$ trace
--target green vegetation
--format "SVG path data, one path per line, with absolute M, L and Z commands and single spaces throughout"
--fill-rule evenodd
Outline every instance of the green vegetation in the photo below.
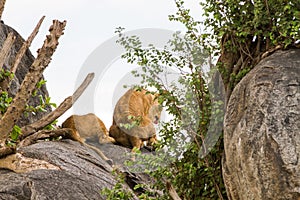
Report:
M 204 8 L 206 20 L 204 22 L 207 32 L 213 32 L 210 34 L 202 34 L 202 36 L 208 46 L 212 47 L 219 59 L 218 67 L 223 76 L 223 79 L 227 89 L 228 99 L 232 90 L 241 78 L 239 73 L 249 71 L 264 57 L 278 49 L 282 49 L 293 48 L 299 46 L 300 32 L 300 4 L 298 0 L 256 0 L 252 1 L 242 0 L 229 0 L 225 1 L 213 0 L 207 0 L 201 4 Z
M 6 111 L 8 107 L 12 101 L 12 97 L 9 97 L 7 92 L 1 92 L 0 97 L 0 110 L 1 114 L 4 114 Z
M 41 95 L 39 95 L 40 104 L 36 106 L 32 106 L 27 104 L 26 107 L 24 114 L 27 115 L 30 113 L 34 114 L 34 115 L 39 112 L 46 112 L 48 107 L 56 107 L 55 103 L 50 102 L 51 98 L 49 97 L 45 97 Z M 2 116 L 5 113 L 7 109 L 10 105 L 13 99 L 8 93 L 7 91 L 3 91 L 0 95 L 0 112 Z M 18 125 L 14 125 L 8 141 L 8 145 L 13 146 L 14 146 L 18 139 L 21 134 L 21 129 Z M 12 79 L 15 75 L 9 71 L 3 71 L 3 68 L 0 74 L 0 81 L 3 81 L 5 77 L 6 78 Z M 56 120 L 44 128 L 49 130 L 54 129 L 54 125 L 56 124 L 57 120 Z M 37 85 L 36 88 L 39 89 L 47 82 L 45 80 L 41 80 Z M 37 92 L 37 90 L 33 93 L 32 97 L 36 96 Z
M 142 117 L 140 116 L 134 117 L 136 116 L 129 115 L 128 118 L 128 120 L 131 120 L 131 123 L 127 123 L 123 124 L 124 123 L 120 123 L 120 128 L 124 128 L 128 130 L 129 130 L 137 126 L 139 126 L 142 120 Z
M 25 111 L 25 115 L 28 115 L 28 113 L 36 114 L 38 112 L 46 112 L 47 107 L 52 107 L 56 108 L 56 104 L 51 102 L 51 98 L 49 97 L 44 97 L 41 95 L 39 95 L 40 104 L 36 106 L 32 106 L 27 104 L 26 107 Z
M 167 183 L 171 184 L 182 199 L 227 199 L 226 193 L 222 177 L 221 160 L 223 152 L 223 144 L 221 130 L 210 128 L 218 126 L 222 123 L 225 105 L 221 98 L 222 94 L 209 84 L 209 80 L 213 77 L 214 71 L 211 64 L 212 60 L 217 60 L 216 65 L 224 81 L 226 100 L 228 100 L 235 85 L 262 59 L 279 49 L 298 48 L 300 37 L 300 3 L 296 0 L 269 0 L 265 1 L 257 0 L 252 1 L 238 0 L 208 0 L 199 4 L 203 6 L 205 18 L 203 22 L 196 21 L 190 14 L 190 10 L 185 8 L 183 0 L 174 0 L 178 9 L 177 14 L 168 16 L 170 20 L 179 22 L 186 26 L 186 30 L 184 34 L 175 33 L 173 37 L 165 48 L 159 49 L 150 44 L 147 46 L 143 45 L 137 36 L 125 36 L 123 28 L 118 28 L 116 32 L 119 36 L 118 43 L 124 47 L 126 52 L 122 57 L 130 63 L 141 65 L 141 71 L 134 71 L 133 75 L 142 78 L 141 87 L 154 87 L 159 94 L 159 101 L 168 113 L 173 117 L 171 121 L 163 123 L 160 132 L 160 141 L 155 151 L 160 157 L 153 158 L 141 155 L 145 164 L 151 165 L 151 170 L 143 170 L 152 176 L 156 181 L 149 190 L 140 196 L 141 199 L 170 199 Z M 178 73 L 180 78 L 176 80 L 177 84 L 166 84 L 161 77 L 168 75 L 168 68 Z M 202 70 L 202 66 L 209 66 L 212 74 L 206 73 Z M 161 164 L 172 155 L 177 155 L 166 165 Z M 207 137 L 210 132 L 216 131 L 214 135 Z M 204 32 L 199 31 L 201 26 L 205 27 Z M 188 143 L 183 141 L 188 139 L 193 139 Z M 184 137 L 182 132 L 186 133 L 189 137 Z M 167 155 L 160 154 L 162 151 Z M 157 191 L 162 191 L 163 195 Z M 164 152 L 166 148 L 168 152 Z M 144 187 L 140 185 L 136 187 Z
M 19 126 L 15 125 L 14 126 L 10 135 L 10 137 L 8 141 L 7 142 L 8 145 L 11 146 L 15 146 L 18 139 L 21 134 L 21 128 Z
M 101 191 L 101 194 L 105 196 L 107 200 L 128 200 L 132 199 L 133 195 L 131 192 L 126 190 L 123 185 L 125 183 L 125 179 L 123 175 L 124 174 L 118 173 L 115 170 L 113 173 L 115 176 L 117 181 L 118 181 L 115 186 L 111 189 L 105 188 Z
M 2 81 L 6 78 L 8 77 L 9 78 L 13 78 L 14 74 L 12 73 L 8 70 L 6 70 L 2 68 L 0 72 L 0 81 Z
M 141 86 L 155 88 L 159 94 L 158 100 L 172 117 L 171 121 L 162 123 L 162 128 L 160 132 L 160 143 L 156 146 L 156 151 L 158 155 L 154 158 L 145 156 L 143 159 L 154 171 L 146 170 L 156 180 L 155 184 L 151 186 L 153 191 L 165 191 L 163 194 L 154 192 L 145 194 L 141 194 L 140 198 L 170 199 L 166 186 L 167 181 L 173 185 L 178 194 L 185 199 L 198 199 L 200 196 L 203 199 L 211 199 L 226 198 L 225 190 L 221 173 L 221 157 L 223 149 L 221 140 L 217 137 L 215 141 L 217 143 L 213 149 L 203 158 L 198 155 L 205 147 L 203 146 L 209 125 L 209 121 L 212 114 L 212 107 L 220 111 L 223 105 L 221 101 L 212 101 L 213 95 L 209 92 L 207 80 L 208 76 L 203 72 L 202 67 L 209 66 L 210 59 L 210 54 L 203 46 L 200 41 L 202 37 L 194 35 L 198 30 L 199 23 L 194 21 L 191 17 L 187 19 L 183 18 L 188 14 L 188 10 L 183 10 L 180 4 L 177 4 L 179 9 L 178 16 L 170 16 L 170 19 L 183 22 L 186 26 L 187 30 L 185 34 L 175 33 L 168 45 L 163 49 L 159 49 L 151 45 L 144 48 L 138 37 L 134 36 L 129 37 L 122 33 L 122 28 L 116 29 L 119 36 L 118 42 L 126 49 L 126 53 L 122 57 L 130 63 L 136 63 L 141 66 L 142 72 L 134 71 L 133 74 L 137 77 L 142 77 Z M 175 73 L 178 75 L 176 79 L 170 77 L 163 80 L 161 78 Z M 168 165 L 163 165 L 167 160 L 169 161 Z M 188 139 L 192 140 L 192 142 L 184 142 Z M 167 153 L 163 150 L 167 146 Z M 223 119 L 221 115 L 220 122 Z

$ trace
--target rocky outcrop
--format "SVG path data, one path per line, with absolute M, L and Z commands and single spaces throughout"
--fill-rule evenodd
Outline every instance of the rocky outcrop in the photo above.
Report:
M 24 40 L 15 30 L 8 26 L 0 22 L 0 46 L 1 48 L 7 36 L 11 32 L 13 32 L 16 39 L 14 43 L 4 64 L 4 69 L 11 69 L 16 55 L 23 44 Z M 29 50 L 27 50 L 20 63 L 12 82 L 9 92 L 9 96 L 14 96 L 18 91 L 23 80 L 35 58 L 34 57 Z M 18 122 L 18 126 L 23 126 L 33 122 L 42 117 L 47 112 L 38 112 L 34 114 L 29 112 L 21 118 Z M 30 98 L 28 104 L 35 107 L 40 104 L 39 94 L 40 95 L 49 97 L 45 84 L 37 91 L 37 95 Z M 46 109 L 48 113 L 52 109 L 48 107 Z
M 250 73 L 246 75 L 233 91 L 229 101 L 225 118 L 224 131 L 225 156 L 223 162 L 223 174 L 228 196 L 231 199 L 248 200 L 254 199 L 269 200 L 278 199 L 300 200 L 300 50 L 295 49 L 286 51 L 278 51 L 260 62 Z
M 0 169 L 0 199 L 6 200 L 43 199 L 86 200 L 94 200 L 107 199 L 101 194 L 101 190 L 105 188 L 112 188 L 116 183 L 116 178 L 112 173 L 113 168 L 107 163 L 93 150 L 84 146 L 77 142 L 67 139 L 60 141 L 44 141 L 19 149 L 18 153 L 27 159 L 34 159 L 44 166 L 37 170 L 29 170 L 23 173 L 17 173 L 4 169 Z M 140 173 L 133 173 L 127 170 L 122 164 L 126 158 L 125 153 L 130 151 L 130 149 L 111 144 L 98 144 L 97 147 L 102 149 L 106 156 L 113 160 L 114 166 L 125 174 L 125 180 L 124 189 L 130 191 L 136 184 L 145 183 L 152 180 L 147 175 Z M 34 163 L 30 160 L 28 167 L 32 169 Z M 132 199 L 138 199 L 135 195 Z M 139 191 L 134 192 L 139 193 Z

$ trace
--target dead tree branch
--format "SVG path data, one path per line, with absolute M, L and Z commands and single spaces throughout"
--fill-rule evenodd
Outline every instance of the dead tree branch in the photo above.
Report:
M 7 37 L 3 44 L 0 54 L 0 70 L 2 69 L 5 61 L 7 57 L 16 38 L 13 33 L 14 32 L 10 32 Z
M 14 153 L 16 149 L 14 148 L 16 147 L 12 147 L 11 145 L 11 147 L 4 144 L 6 143 L 2 142 L 2 144 L 0 144 L 1 145 L 0 148 L 0 158 L 1 158 L 7 155 Z
M 31 34 L 28 38 L 23 44 L 21 48 L 19 50 L 15 58 L 13 66 L 11 68 L 10 72 L 14 74 L 15 74 L 16 71 L 18 67 L 20 62 L 26 51 L 30 46 L 33 40 L 37 34 L 42 23 L 45 17 L 44 15 L 39 21 L 35 28 Z M 9 89 L 11 82 L 12 79 L 10 77 L 6 77 L 0 84 L 1 87 L 3 91 L 7 91 Z
M 22 83 L 19 91 L 14 98 L 11 105 L 8 108 L 4 115 L 0 121 L 0 142 L 3 146 L 3 142 L 7 139 L 13 127 L 16 123 L 24 111 L 26 103 L 27 103 L 29 98 L 32 94 L 36 87 L 36 85 L 42 76 L 44 69 L 47 67 L 51 60 L 51 58 L 56 49 L 58 45 L 58 39 L 63 33 L 67 21 L 61 22 L 57 20 L 53 20 L 53 25 L 49 28 L 50 34 L 46 36 L 46 39 L 41 49 L 38 50 L 38 55 L 31 66 L 28 73 L 25 77 Z
M 6 1 L 7 0 L 0 0 L 0 18 L 1 20 L 4 9 Z
M 18 52 L 15 58 L 14 64 L 12 68 L 11 67 L 11 72 L 14 73 L 15 73 L 20 62 L 27 49 L 29 48 L 33 40 L 37 34 L 42 23 L 45 18 L 45 16 L 43 16 L 39 21 L 35 28 L 31 34 L 28 38 L 23 44 L 19 51 Z
M 56 138 L 60 136 L 61 136 L 64 138 L 71 138 L 72 140 L 73 130 L 69 128 L 62 128 L 64 129 L 50 130 L 41 130 L 27 137 L 18 144 L 18 148 L 31 145 L 32 144 L 36 143 L 37 140 L 39 140 L 51 138 Z
M 33 133 L 43 128 L 51 123 L 56 119 L 66 112 L 75 102 L 81 95 L 92 81 L 94 77 L 94 73 L 89 73 L 85 79 L 72 96 L 67 97 L 56 109 L 39 120 L 38 121 L 26 126 L 22 127 L 22 133 L 21 138 L 24 138 Z

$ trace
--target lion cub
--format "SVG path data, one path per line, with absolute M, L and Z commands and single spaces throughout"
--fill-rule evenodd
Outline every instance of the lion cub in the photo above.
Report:
M 72 115 L 68 118 L 62 123 L 62 128 L 69 128 L 73 130 L 73 139 L 90 148 L 91 148 L 99 154 L 101 158 L 107 161 L 107 162 L 111 162 L 103 153 L 101 150 L 93 146 L 86 143 L 87 138 L 92 140 L 95 139 L 101 144 L 106 143 L 115 143 L 115 142 L 114 138 L 110 137 L 108 131 L 105 126 L 104 124 L 95 114 L 89 113 L 90 114 L 82 115 Z
M 161 107 L 158 103 L 157 96 L 149 93 L 145 90 L 138 91 L 133 89 L 130 89 L 119 99 L 115 107 L 113 117 L 113 123 L 109 130 L 109 136 L 113 137 L 117 143 L 127 147 L 134 148 L 134 147 L 139 149 L 143 146 L 143 142 L 147 141 L 148 145 L 153 145 L 156 141 L 156 131 L 153 123 L 158 123 L 160 118 L 161 112 Z

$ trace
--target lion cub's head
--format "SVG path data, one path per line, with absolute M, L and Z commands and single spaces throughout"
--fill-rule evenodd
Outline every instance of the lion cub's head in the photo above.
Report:
M 143 93 L 142 97 L 143 99 L 143 105 L 145 109 L 145 113 L 148 113 L 148 116 L 151 121 L 155 124 L 159 124 L 157 123 L 159 122 L 162 110 L 162 106 L 158 103 L 158 94 L 153 94 L 145 90 L 142 90 L 141 93 Z
M 158 103 L 157 99 L 155 99 L 153 104 L 151 105 L 149 109 L 149 113 L 148 115 L 151 120 L 154 124 L 158 124 L 160 119 L 162 110 L 162 106 Z

